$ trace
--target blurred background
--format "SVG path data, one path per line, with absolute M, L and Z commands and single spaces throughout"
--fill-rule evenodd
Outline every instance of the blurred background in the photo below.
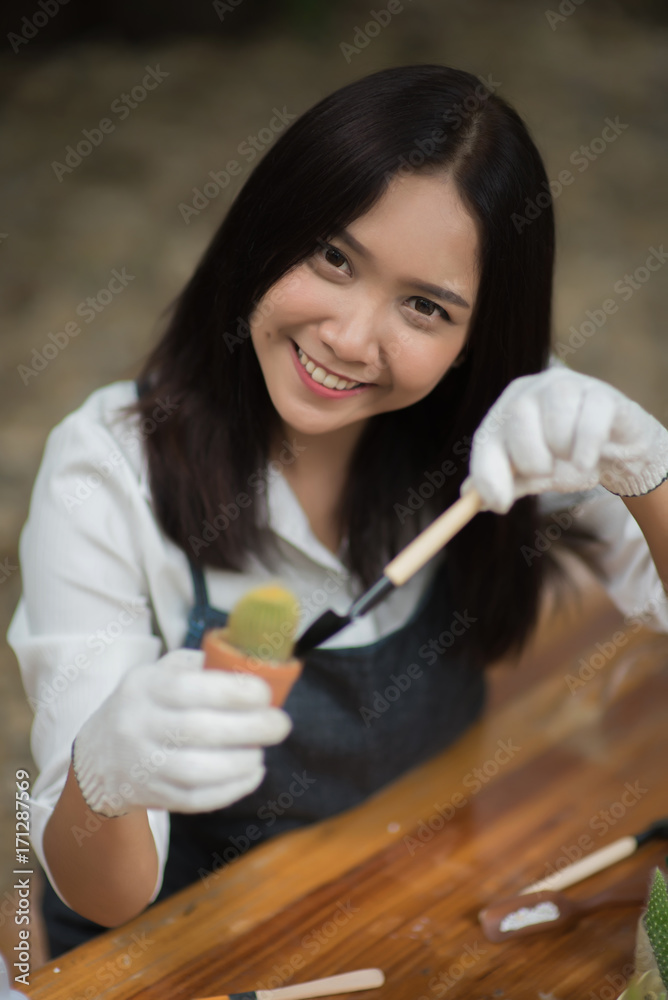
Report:
M 555 340 L 571 367 L 611 382 L 668 424 L 668 343 L 664 333 L 668 294 L 661 254 L 667 232 L 668 110 L 668 7 L 660 0 L 404 0 L 377 0 L 321 0 L 120 0 L 99 6 L 79 0 L 29 0 L 6 5 L 0 13 L 1 177 L 0 210 L 0 319 L 2 359 L 0 378 L 0 633 L 3 638 L 20 595 L 17 542 L 48 431 L 99 386 L 133 376 L 159 331 L 161 314 L 183 285 L 252 167 L 249 149 L 266 150 L 275 138 L 269 123 L 277 112 L 296 116 L 339 86 L 387 66 L 440 62 L 494 81 L 496 92 L 511 102 L 528 123 L 554 182 L 565 169 L 575 178 L 557 194 L 558 256 L 555 290 Z M 3 642 L 0 654 L 0 950 L 11 955 L 15 771 L 23 767 L 35 775 L 28 742 L 31 719 L 14 656 Z M 234 177 L 224 173 L 232 159 L 242 168 Z M 123 276 L 119 292 L 108 291 L 115 274 Z M 610 298 L 619 308 L 609 316 L 601 307 Z M 74 338 L 66 332 L 73 321 L 82 331 Z

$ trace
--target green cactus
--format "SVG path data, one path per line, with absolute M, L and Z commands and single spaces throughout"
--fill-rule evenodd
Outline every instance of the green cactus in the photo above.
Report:
M 659 868 L 656 867 L 650 891 L 647 910 L 644 916 L 644 923 L 656 962 L 657 968 L 662 980 L 664 987 L 668 987 L 668 888 L 664 877 Z
M 299 602 L 295 596 L 276 580 L 246 593 L 233 607 L 228 618 L 228 642 L 248 655 L 264 660 L 286 661 L 291 657 L 295 643 L 294 639 L 299 617 Z

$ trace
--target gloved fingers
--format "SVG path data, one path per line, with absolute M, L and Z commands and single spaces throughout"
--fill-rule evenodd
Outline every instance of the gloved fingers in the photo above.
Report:
M 208 785 L 200 787 L 180 788 L 169 785 L 157 786 L 154 793 L 155 802 L 154 807 L 182 813 L 201 813 L 219 809 L 238 801 L 257 789 L 263 781 L 266 772 L 263 765 L 251 773 L 222 785 Z
M 482 435 L 476 440 L 478 432 L 475 436 L 471 455 L 470 474 L 466 482 L 471 482 L 477 489 L 483 499 L 484 509 L 504 513 L 510 509 L 515 498 L 514 489 L 514 476 L 509 457 L 500 434 Z
M 292 729 L 292 721 L 289 715 L 280 708 L 269 707 L 261 710 L 233 711 L 206 709 L 185 709 L 181 712 L 171 711 L 150 728 L 150 735 L 153 741 L 159 744 L 170 733 L 179 733 L 184 746 L 211 748 L 272 745 L 282 742 Z
M 647 440 L 650 426 L 654 428 L 658 422 L 646 411 L 636 403 L 620 394 L 615 411 L 614 419 L 612 425 L 610 435 L 612 441 L 619 444 L 638 443 Z
M 528 478 L 536 476 L 549 476 L 553 470 L 553 455 L 545 440 L 543 424 L 543 418 L 540 397 L 527 393 L 516 399 L 506 425 L 505 434 L 507 451 L 519 475 Z
M 605 444 L 609 441 L 617 407 L 617 401 L 607 386 L 594 383 L 589 385 L 583 397 L 581 410 L 577 425 L 571 458 L 574 465 L 584 472 L 590 472 L 598 467 Z
M 202 669 L 204 660 L 204 654 L 202 650 L 182 647 L 170 651 L 166 653 L 158 660 L 156 665 L 165 668 L 180 670 L 188 670 L 193 671 Z
M 232 711 L 267 707 L 270 703 L 272 694 L 269 685 L 261 677 L 251 674 L 243 674 L 217 670 L 203 670 L 196 672 L 187 672 L 178 669 L 165 671 L 162 675 L 155 674 L 151 680 L 155 701 L 165 707 L 184 708 L 210 707 Z
M 156 778 L 181 788 L 202 787 L 231 782 L 240 778 L 245 779 L 256 772 L 264 763 L 263 749 L 257 747 L 253 748 L 228 748 L 224 750 L 206 749 L 185 749 L 166 758 L 164 763 L 156 768 Z
M 570 460 L 583 399 L 583 385 L 579 379 L 573 379 L 569 376 L 561 375 L 550 380 L 541 393 L 540 404 L 545 442 L 554 457 L 559 459 Z

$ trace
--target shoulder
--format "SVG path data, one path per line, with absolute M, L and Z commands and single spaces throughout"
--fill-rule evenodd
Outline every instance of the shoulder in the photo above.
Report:
M 54 427 L 48 435 L 33 491 L 33 502 L 43 505 L 51 502 L 70 511 L 95 494 L 96 499 L 85 505 L 92 515 L 104 497 L 111 500 L 135 503 L 147 494 L 147 466 L 144 442 L 150 430 L 139 415 L 124 413 L 125 409 L 137 402 L 137 391 L 134 381 L 116 382 L 96 390 Z
M 53 427 L 47 438 L 42 465 L 61 467 L 81 463 L 82 467 L 88 464 L 102 463 L 103 470 L 110 465 L 121 465 L 129 461 L 137 474 L 141 467 L 141 449 L 137 447 L 141 440 L 138 417 L 124 414 L 125 408 L 137 402 L 137 393 L 135 383 L 131 381 L 119 381 L 96 390 L 92 393 L 74 410 Z

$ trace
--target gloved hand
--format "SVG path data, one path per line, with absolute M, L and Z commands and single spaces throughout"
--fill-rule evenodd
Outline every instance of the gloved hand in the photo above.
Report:
M 619 391 L 606 383 L 556 364 L 545 371 L 513 380 L 488 412 L 473 438 L 469 475 L 460 488 L 462 495 L 475 486 L 483 499 L 483 509 L 505 514 L 519 497 L 548 491 L 573 492 L 591 489 L 600 483 L 611 492 L 623 496 L 639 496 L 655 488 L 668 476 L 668 432 L 656 419 Z
M 179 649 L 162 656 L 156 663 L 128 670 L 116 688 L 82 726 L 73 744 L 72 756 L 74 771 L 83 796 L 91 809 L 108 817 L 121 815 L 137 808 L 155 808 L 186 813 L 207 812 L 233 803 L 260 786 L 265 772 L 262 747 L 282 741 L 291 730 L 291 719 L 282 709 L 270 707 L 271 688 L 259 677 L 202 669 L 204 654 L 201 650 Z

